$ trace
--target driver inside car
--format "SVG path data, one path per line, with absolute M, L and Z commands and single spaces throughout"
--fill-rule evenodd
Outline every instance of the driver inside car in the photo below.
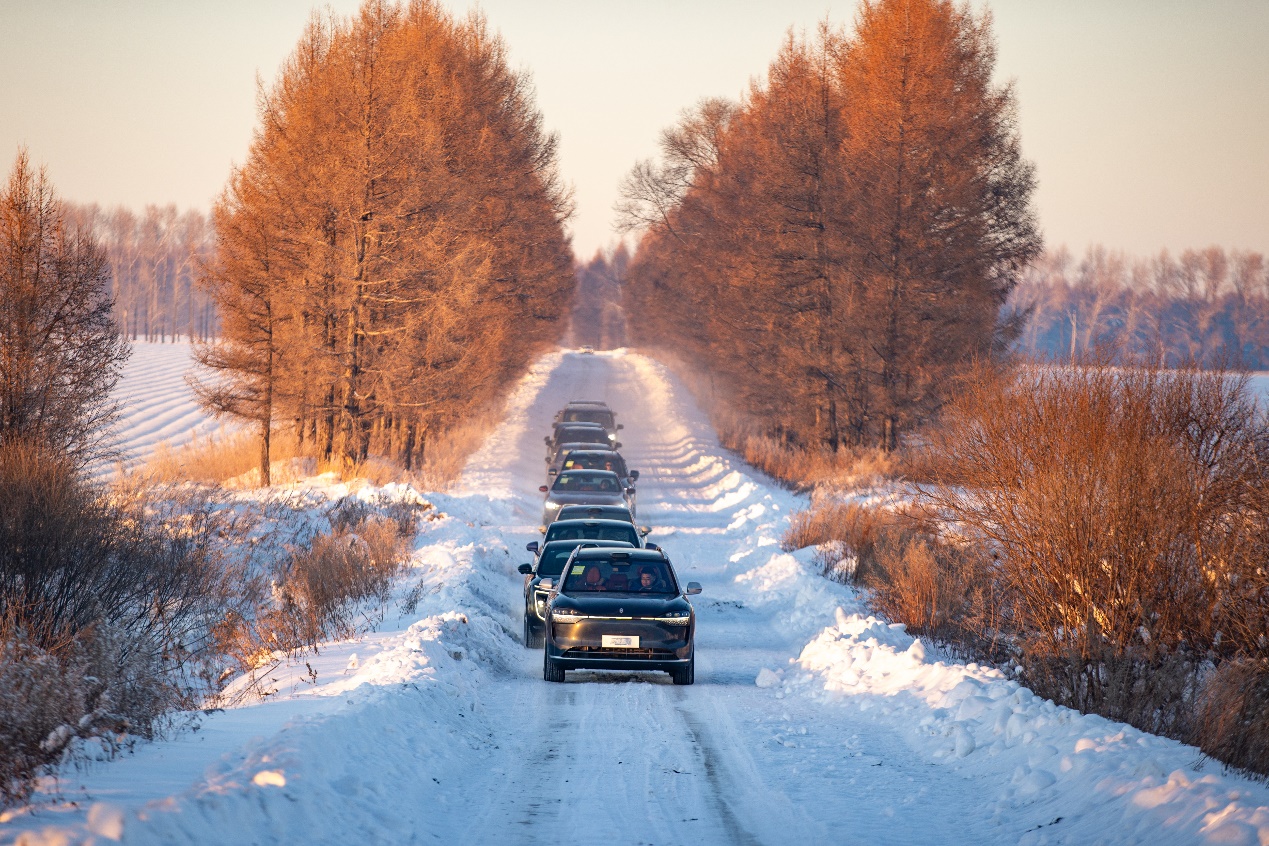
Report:
M 657 571 L 651 567 L 644 567 L 640 569 L 639 578 L 635 586 L 635 589 L 646 592 L 664 592 L 664 586 Z

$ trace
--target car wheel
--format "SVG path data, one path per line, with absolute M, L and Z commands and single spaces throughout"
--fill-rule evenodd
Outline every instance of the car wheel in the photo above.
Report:
M 528 615 L 526 613 L 523 623 L 523 641 L 526 648 L 534 649 L 543 647 L 543 635 L 535 631 L 531 623 Z
M 550 682 L 563 682 L 565 679 L 565 670 L 557 665 L 551 658 L 548 650 L 544 650 L 544 668 L 543 672 L 544 680 Z
M 687 665 L 673 669 L 670 673 L 674 685 L 692 685 L 694 682 L 694 655 Z

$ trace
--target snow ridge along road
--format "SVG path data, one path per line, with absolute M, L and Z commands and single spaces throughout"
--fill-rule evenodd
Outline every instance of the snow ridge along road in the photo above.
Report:
M 130 758 L 69 775 L 61 787 L 77 803 L 0 817 L 0 838 L 25 837 L 29 842 L 228 843 L 609 843 L 613 844 L 850 843 L 1269 844 L 1269 790 L 1202 760 L 1195 749 L 1046 703 L 994 671 L 948 661 L 898 627 L 869 616 L 854 590 L 819 577 L 807 553 L 781 554 L 777 545 L 790 513 L 806 505 L 721 449 L 707 421 L 672 375 L 650 358 L 617 351 L 590 355 L 555 352 L 538 362 L 511 399 L 507 418 L 472 460 L 454 492 L 425 496 L 449 517 L 426 525 L 399 597 L 412 590 L 418 607 L 357 642 L 329 644 L 311 662 L 318 679 L 311 684 L 303 666 L 278 674 L 270 701 L 210 716 L 199 733 L 144 747 Z M 665 674 L 577 672 L 561 685 L 541 681 L 541 653 L 518 643 L 523 544 L 538 537 L 543 440 L 554 412 L 570 399 L 606 399 L 618 412 L 627 462 L 641 471 L 638 509 L 685 579 L 699 580 L 696 685 L 674 688 Z M 318 479 L 309 485 L 334 497 L 349 490 Z M 391 487 L 358 495 L 417 496 L 407 488 Z

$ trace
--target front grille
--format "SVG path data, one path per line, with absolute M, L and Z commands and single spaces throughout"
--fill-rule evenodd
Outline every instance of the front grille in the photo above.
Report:
M 564 657 L 587 658 L 603 658 L 645 660 L 676 660 L 675 650 L 665 649 L 635 648 L 620 648 L 588 646 L 567 649 L 563 654 Z

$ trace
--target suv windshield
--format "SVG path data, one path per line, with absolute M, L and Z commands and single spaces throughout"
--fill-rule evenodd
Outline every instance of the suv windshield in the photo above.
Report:
M 608 429 L 613 429 L 613 415 L 610 410 L 600 409 L 567 409 L 563 416 L 563 422 L 582 422 L 597 423 Z
M 591 471 L 569 471 L 558 475 L 552 487 L 552 491 L 565 493 L 576 492 L 621 493 L 621 486 L 618 479 L 613 475 L 607 472 Z
M 618 453 L 595 453 L 575 452 L 568 455 L 562 466 L 563 470 L 583 469 L 592 470 L 604 470 L 614 472 L 623 477 L 627 475 L 626 464 Z
M 620 592 L 642 594 L 674 594 L 678 592 L 671 573 L 665 562 L 651 561 L 635 561 L 615 559 L 587 559 L 582 561 L 574 561 L 561 589 L 568 593 L 597 592 Z
M 603 429 L 594 427 L 560 426 L 556 432 L 556 443 L 576 443 L 607 444 L 608 440 L 607 434 Z
M 555 540 L 569 540 L 578 539 L 624 541 L 636 548 L 640 546 L 640 539 L 637 530 L 632 524 L 620 523 L 573 523 L 556 521 L 549 526 L 543 544 Z

